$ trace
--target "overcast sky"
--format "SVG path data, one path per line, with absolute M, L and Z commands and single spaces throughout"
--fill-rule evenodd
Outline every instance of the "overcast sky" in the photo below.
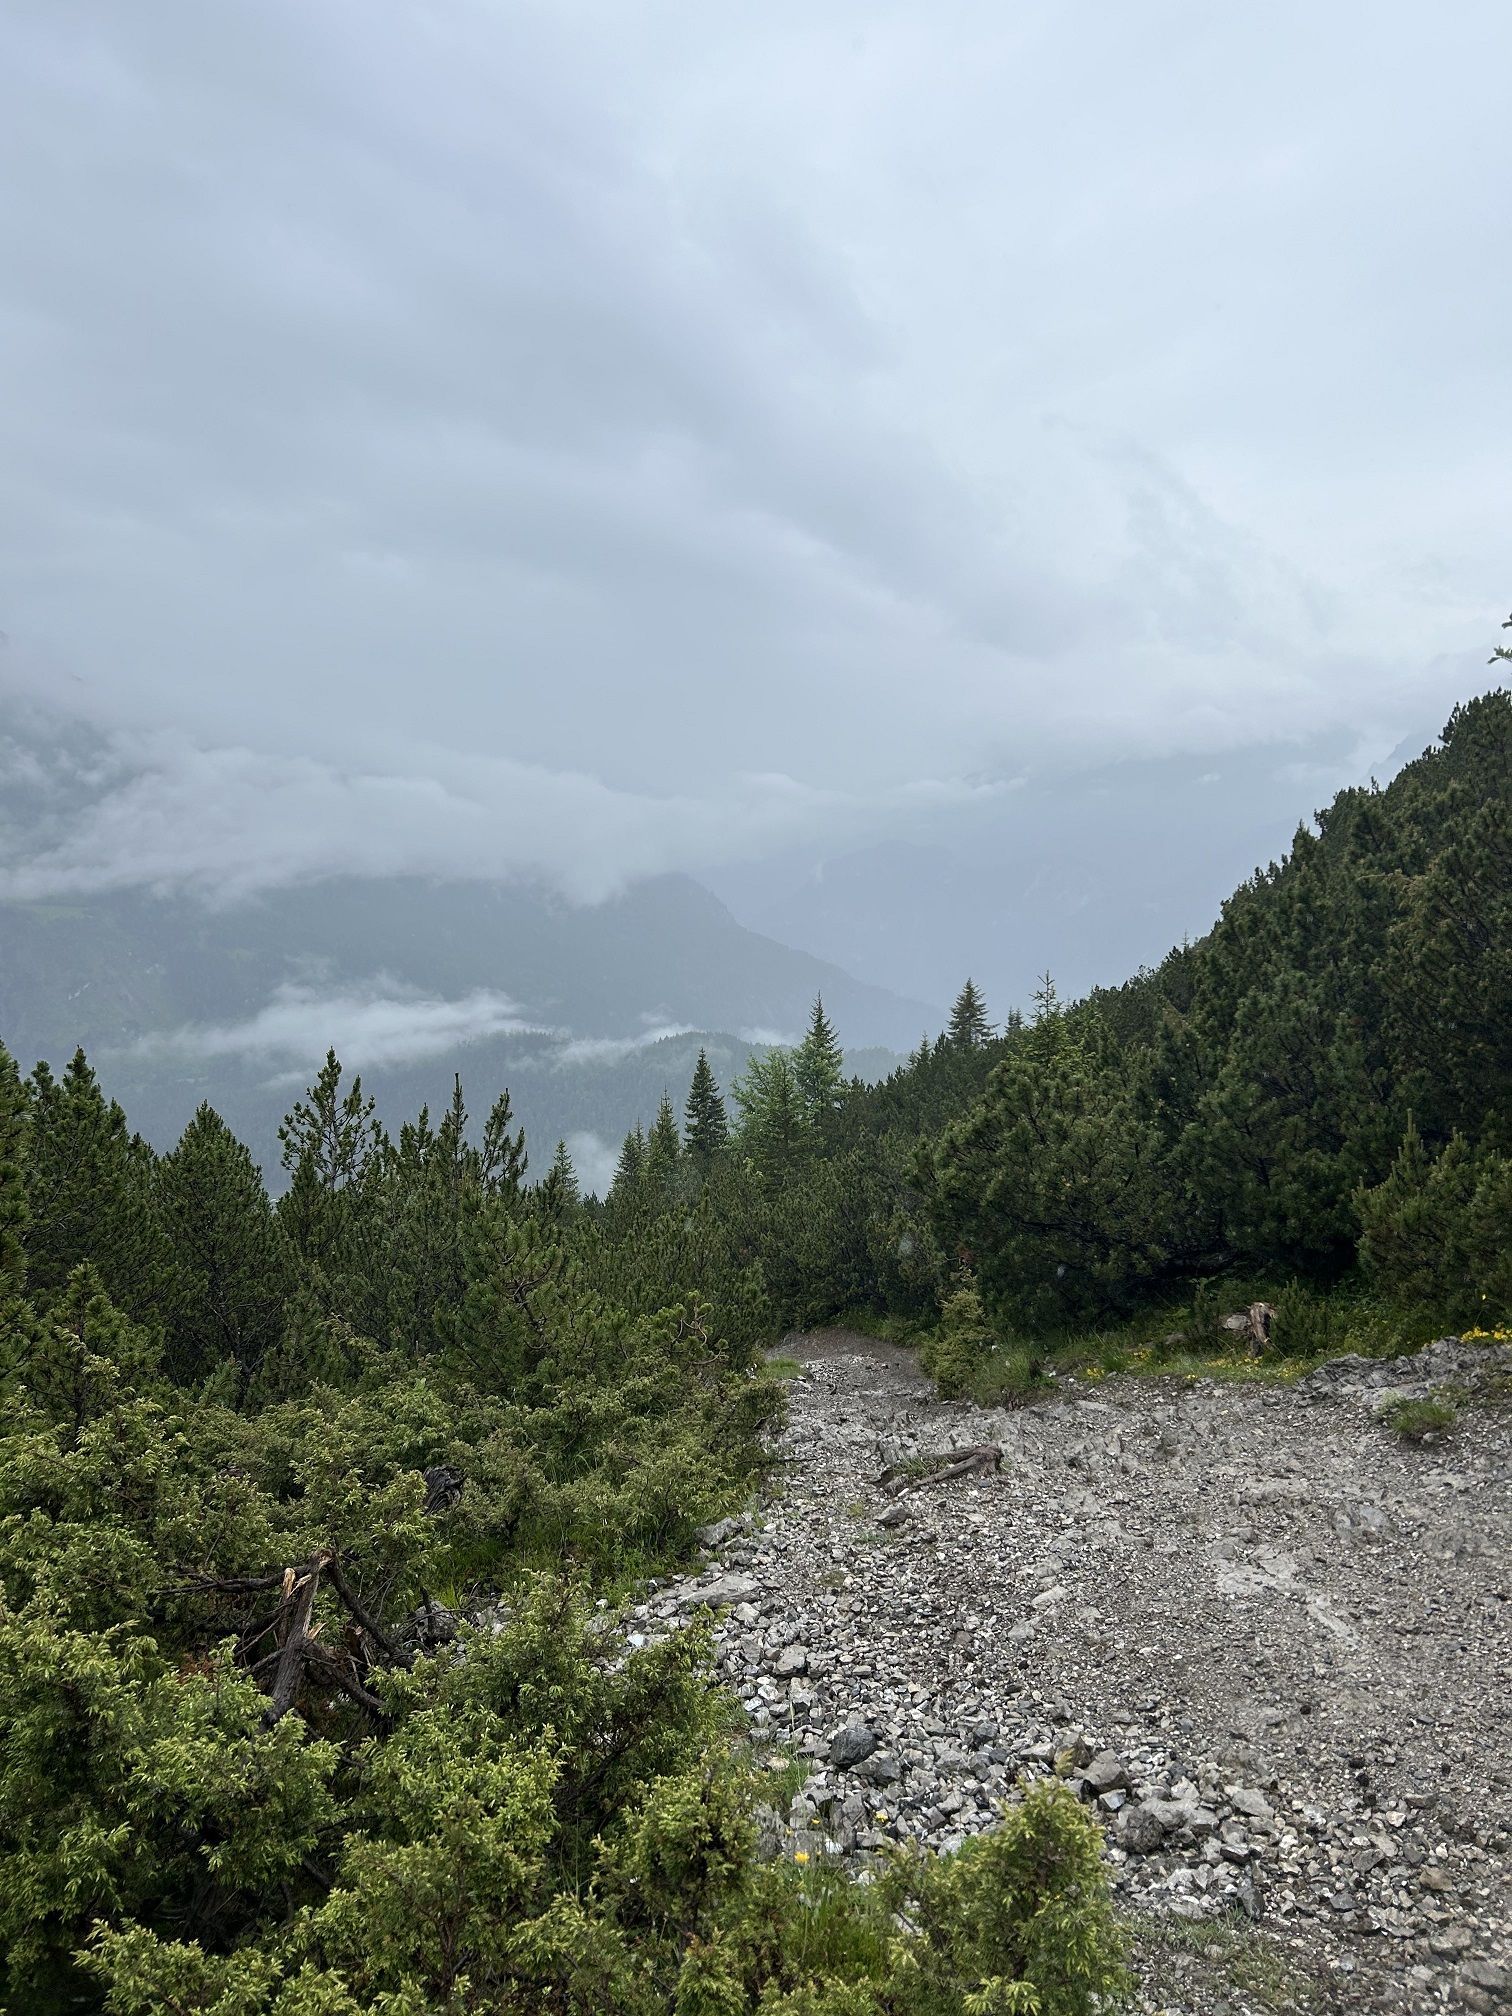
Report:
M 0 694 L 42 689 L 119 731 L 135 778 L 8 886 L 193 876 L 228 886 L 333 867 L 549 868 L 580 895 L 642 870 L 716 865 L 974 818 L 991 796 L 1115 758 L 1242 759 L 1283 740 L 1359 776 L 1475 687 L 1512 593 L 1512 275 L 1506 98 L 1512 13 L 1501 0 L 1218 8 L 1185 0 L 823 0 L 545 0 L 7 0 L 0 18 L 0 626 L 9 636 Z

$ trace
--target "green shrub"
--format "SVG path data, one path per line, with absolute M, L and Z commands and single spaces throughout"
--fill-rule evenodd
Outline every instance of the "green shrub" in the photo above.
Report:
M 972 1394 L 997 1346 L 994 1331 L 987 1321 L 978 1290 L 969 1277 L 960 1278 L 943 1304 L 937 1328 L 925 1339 L 919 1356 L 924 1370 L 934 1379 L 942 1398 L 951 1399 Z
M 1436 1156 L 1431 1154 L 1411 1124 L 1386 1180 L 1357 1194 L 1361 1259 L 1369 1275 L 1389 1293 L 1405 1301 L 1432 1308 L 1444 1320 L 1463 1323 L 1499 1320 L 1512 1313 L 1512 1159 L 1473 1147 L 1457 1133 Z
M 1419 1443 L 1432 1443 L 1446 1436 L 1458 1419 L 1458 1409 L 1447 1395 L 1437 1394 L 1421 1399 L 1401 1399 L 1386 1408 L 1381 1418 L 1404 1440 Z

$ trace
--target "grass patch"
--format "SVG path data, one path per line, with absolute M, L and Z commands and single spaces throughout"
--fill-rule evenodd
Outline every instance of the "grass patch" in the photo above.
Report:
M 800 1360 L 790 1356 L 778 1356 L 765 1359 L 762 1369 L 765 1375 L 781 1383 L 785 1383 L 802 1374 L 805 1368 Z
M 1174 1998 L 1178 1977 L 1190 1974 L 1193 1960 L 1209 1982 L 1216 1976 L 1231 1993 L 1245 1997 L 1245 2007 L 1275 2016 L 1319 2016 L 1327 2006 L 1320 1982 L 1301 1970 L 1294 1959 L 1277 1948 L 1264 1934 L 1238 1915 L 1189 1921 L 1164 1914 L 1131 1916 L 1127 1922 L 1137 1968 L 1148 1989 L 1157 1985 L 1164 1996 Z
M 1384 1409 L 1381 1418 L 1402 1440 L 1427 1445 L 1444 1439 L 1458 1421 L 1458 1407 L 1447 1393 L 1441 1391 L 1422 1399 L 1400 1399 Z
M 814 1761 L 801 1756 L 788 1745 L 780 1745 L 765 1760 L 766 1776 L 761 1787 L 767 1802 L 780 1812 L 785 1812 L 813 1771 Z

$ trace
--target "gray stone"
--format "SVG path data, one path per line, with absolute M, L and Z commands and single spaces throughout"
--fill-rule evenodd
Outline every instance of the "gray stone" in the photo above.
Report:
M 1512 2003 L 1512 1968 L 1484 1958 L 1477 1958 L 1466 1962 L 1460 1971 L 1459 1981 L 1478 1989 L 1488 1996 L 1494 2006 L 1500 2003 Z
M 879 1747 L 877 1737 L 864 1721 L 857 1719 L 849 1722 L 834 1735 L 827 1753 L 829 1763 L 837 1769 L 849 1769 L 869 1758 Z
M 1257 1789 L 1238 1786 L 1225 1787 L 1227 1799 L 1236 1812 L 1254 1820 L 1267 1820 L 1273 1817 L 1273 1809 L 1264 1794 Z
M 1094 1756 L 1081 1774 L 1094 1795 L 1128 1789 L 1131 1783 L 1130 1773 L 1124 1759 L 1112 1750 L 1103 1750 Z
M 1156 1851 L 1163 1845 L 1166 1829 L 1158 1815 L 1147 1804 L 1126 1808 L 1118 1821 L 1117 1834 L 1120 1845 L 1130 1854 L 1143 1856 Z
M 732 1572 L 714 1578 L 711 1582 L 682 1591 L 677 1598 L 677 1609 L 686 1612 L 702 1607 L 721 1608 L 745 1603 L 758 1594 L 760 1585 L 751 1576 Z
M 747 1532 L 752 1524 L 748 1515 L 733 1515 L 719 1520 L 699 1529 L 696 1536 L 699 1545 L 706 1550 L 716 1550 L 730 1539 Z

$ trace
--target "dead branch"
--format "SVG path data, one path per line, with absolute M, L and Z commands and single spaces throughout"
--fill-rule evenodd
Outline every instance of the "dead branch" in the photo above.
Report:
M 311 1645 L 310 1619 L 321 1573 L 330 1557 L 317 1554 L 302 1572 L 289 1567 L 282 1578 L 289 1601 L 289 1615 L 268 1707 L 264 1713 L 264 1723 L 271 1728 L 294 1704 L 307 1655 Z
M 408 1663 L 388 1635 L 369 1613 L 355 1594 L 345 1576 L 338 1561 L 333 1557 L 328 1564 L 327 1572 L 334 1590 L 365 1637 L 375 1645 L 385 1661 L 391 1664 Z
M 379 1697 L 362 1686 L 341 1660 L 323 1647 L 309 1645 L 306 1649 L 306 1663 L 315 1673 L 335 1686 L 386 1727 L 390 1721 L 389 1714 Z
M 922 1473 L 911 1472 L 906 1465 L 888 1466 L 875 1482 L 897 1497 L 912 1490 L 945 1482 L 984 1469 L 998 1470 L 1002 1463 L 1002 1451 L 999 1445 L 976 1445 L 971 1447 L 942 1453 L 937 1467 Z

